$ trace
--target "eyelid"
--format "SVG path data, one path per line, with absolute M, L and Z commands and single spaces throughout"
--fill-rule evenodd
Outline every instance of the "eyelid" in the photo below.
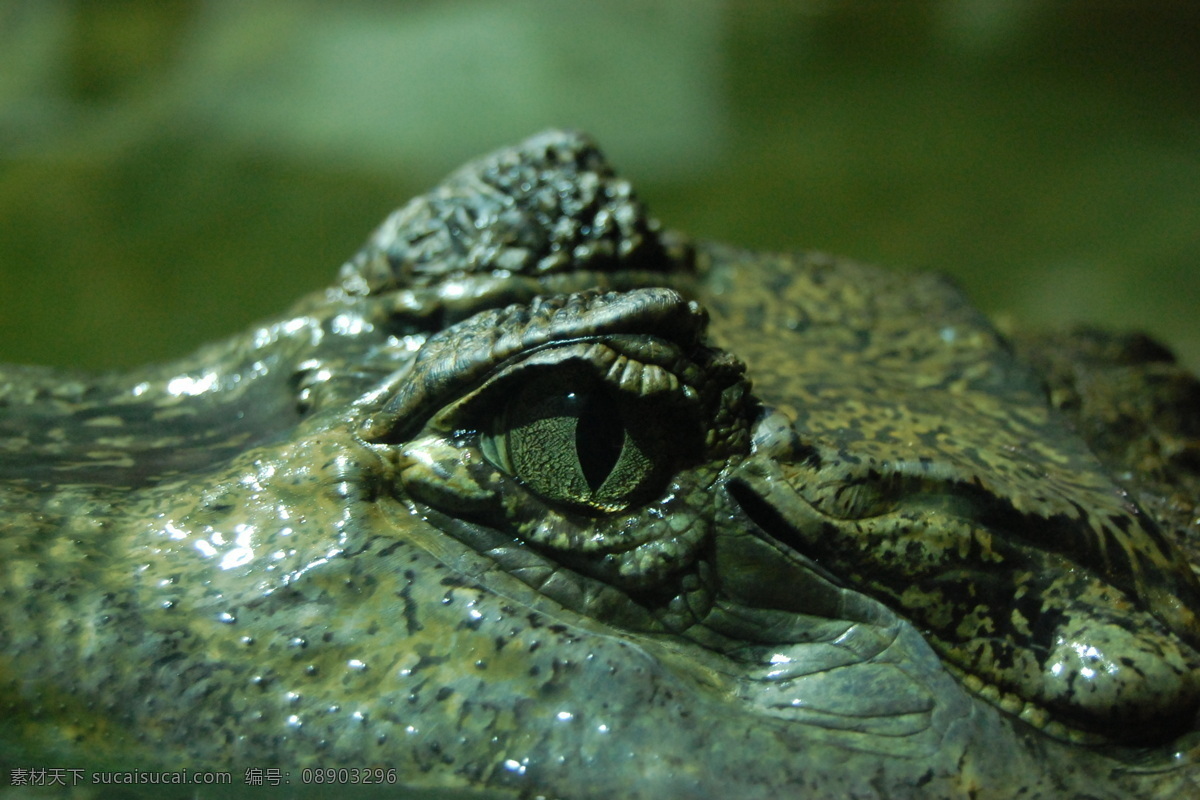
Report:
M 583 390 L 591 390 L 602 386 L 616 394 L 647 402 L 669 402 L 686 418 L 701 413 L 700 400 L 696 390 L 663 364 L 639 361 L 621 352 L 620 345 L 607 338 L 553 344 L 524 355 L 520 360 L 502 367 L 465 396 L 436 413 L 431 420 L 432 426 L 443 431 L 478 432 L 483 425 L 482 420 L 497 413 L 514 383 L 531 379 L 534 373 L 554 371 L 564 373 Z M 676 362 L 683 360 L 669 344 L 656 355 L 677 355 Z
M 358 434 L 366 441 L 383 444 L 398 444 L 428 422 L 436 410 L 484 383 L 506 363 L 575 341 L 624 341 L 623 345 L 638 361 L 659 362 L 658 352 L 681 354 L 701 345 L 708 315 L 697 305 L 669 288 L 650 288 L 619 292 L 584 291 L 573 294 L 536 297 L 527 305 L 518 304 L 501 309 L 487 309 L 428 338 L 401 380 L 394 382 L 390 399 L 361 423 Z

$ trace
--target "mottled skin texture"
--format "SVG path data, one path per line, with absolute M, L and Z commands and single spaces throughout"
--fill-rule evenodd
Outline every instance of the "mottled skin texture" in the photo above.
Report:
M 662 234 L 585 137 L 553 131 L 470 165 L 390 217 L 330 288 L 256 329 L 176 363 L 99 378 L 17 366 L 0 371 L 0 759 L 5 767 L 284 768 L 299 789 L 303 767 L 392 767 L 405 791 L 457 797 L 1180 797 L 1200 794 L 1196 725 L 1200 593 L 1190 565 L 1195 414 L 1182 372 L 1164 395 L 1140 371 L 1138 396 L 1165 398 L 1152 410 L 1125 413 L 1156 433 L 1142 438 L 1082 410 L 1107 359 L 1069 358 L 1032 340 L 1020 344 L 1040 376 L 944 280 L 896 275 L 827 257 L 759 255 Z

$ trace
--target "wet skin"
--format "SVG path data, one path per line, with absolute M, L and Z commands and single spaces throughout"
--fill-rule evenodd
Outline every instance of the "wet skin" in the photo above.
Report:
M 284 769 L 297 786 L 306 767 L 384 768 L 382 794 L 402 786 L 451 796 L 812 797 L 1165 797 L 1197 792 L 1193 725 L 1200 699 L 1200 589 L 1173 530 L 1143 511 L 1048 403 L 1043 384 L 951 286 L 932 276 L 906 277 L 822 256 L 753 254 L 661 233 L 586 138 L 553 131 L 469 165 L 389 218 L 328 290 L 303 299 L 287 315 L 172 364 L 101 377 L 10 366 L 0 380 L 0 650 L 5 766 Z

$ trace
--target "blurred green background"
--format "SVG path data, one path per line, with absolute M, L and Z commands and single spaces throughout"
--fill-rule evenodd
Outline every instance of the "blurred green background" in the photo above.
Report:
M 0 361 L 108 368 L 167 358 L 282 309 L 303 292 L 322 287 L 385 214 L 465 160 L 549 126 L 576 126 L 592 133 L 665 224 L 694 235 L 768 249 L 820 249 L 891 266 L 952 273 L 984 310 L 1023 326 L 1058 327 L 1080 321 L 1147 330 L 1169 343 L 1193 369 L 1200 362 L 1200 4 L 962 0 L 905 3 L 507 0 L 503 2 L 319 2 L 0 0 Z

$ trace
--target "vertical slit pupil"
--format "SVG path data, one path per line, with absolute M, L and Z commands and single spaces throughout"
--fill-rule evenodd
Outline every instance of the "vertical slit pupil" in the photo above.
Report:
M 590 490 L 596 492 L 610 475 L 619 458 L 624 445 L 625 433 L 616 405 L 602 393 L 592 393 L 586 397 L 577 419 L 575 434 L 576 453 L 581 470 Z

